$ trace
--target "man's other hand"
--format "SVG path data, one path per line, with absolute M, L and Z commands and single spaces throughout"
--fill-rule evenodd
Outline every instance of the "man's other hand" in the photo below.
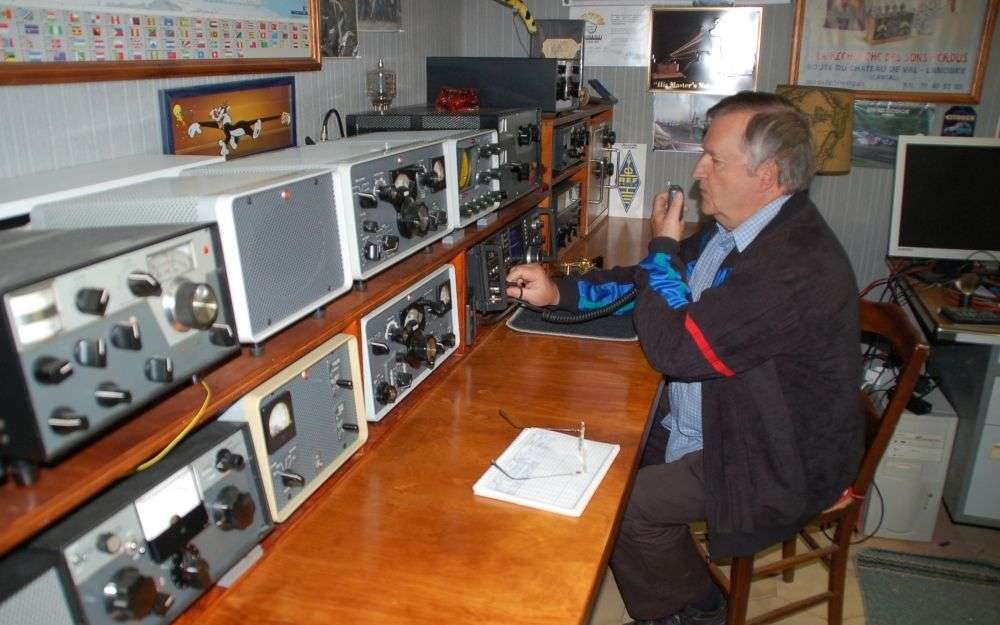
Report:
M 537 306 L 547 306 L 559 304 L 560 295 L 558 288 L 542 266 L 538 264 L 515 265 L 508 274 L 506 279 L 509 284 L 514 284 L 518 286 L 508 286 L 506 290 L 507 295 L 514 298 L 520 299 Z
M 669 201 L 669 191 L 663 191 L 654 198 L 652 213 L 650 217 L 650 223 L 653 237 L 668 237 L 680 242 L 683 229 L 683 211 L 685 195 L 683 192 L 676 192 L 672 202 Z

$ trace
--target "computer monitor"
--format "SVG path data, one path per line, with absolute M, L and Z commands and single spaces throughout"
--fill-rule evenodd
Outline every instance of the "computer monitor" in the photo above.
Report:
M 975 257 L 981 260 L 1000 258 L 1000 139 L 917 136 L 900 136 L 895 167 L 895 183 L 889 241 L 889 256 L 898 257 L 965 260 Z

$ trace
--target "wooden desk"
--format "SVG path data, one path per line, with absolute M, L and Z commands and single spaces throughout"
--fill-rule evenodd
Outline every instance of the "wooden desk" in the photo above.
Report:
M 378 444 L 313 504 L 301 510 L 273 541 L 265 541 L 265 556 L 229 590 L 208 595 L 177 622 L 186 625 L 345 623 L 391 625 L 442 623 L 556 624 L 584 622 L 603 576 L 618 521 L 638 459 L 648 413 L 660 377 L 648 366 L 638 344 L 589 341 L 519 334 L 500 326 L 470 351 L 403 414 Z M 497 413 L 499 407 L 527 425 L 573 426 L 584 418 L 589 438 L 621 444 L 621 451 L 581 518 L 566 517 L 474 496 L 471 486 L 517 434 Z
M 929 338 L 940 341 L 989 345 L 1000 345 L 1000 332 L 996 326 L 954 324 L 939 313 L 942 306 L 958 306 L 958 297 L 942 285 L 926 284 L 912 278 L 904 277 L 900 282 L 901 289 L 924 332 Z

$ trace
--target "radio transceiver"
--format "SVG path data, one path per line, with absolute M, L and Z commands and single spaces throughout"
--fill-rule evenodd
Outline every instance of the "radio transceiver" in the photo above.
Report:
M 458 348 L 459 340 L 458 305 L 453 300 L 456 293 L 455 272 L 453 265 L 447 264 L 361 319 L 363 366 L 367 418 L 371 421 L 379 421 L 407 394 L 427 377 L 438 362 L 447 358 Z
M 582 182 L 565 181 L 554 187 L 552 195 L 552 202 L 555 206 L 556 216 L 555 240 L 557 251 L 569 245 L 578 235 L 580 212 L 580 199 Z
M 553 158 L 552 167 L 553 171 L 561 171 L 586 159 L 586 149 L 589 139 L 589 135 L 586 121 L 581 121 L 576 123 L 559 126 L 554 129 L 553 144 Z
M 77 447 L 155 398 L 188 381 L 190 376 L 235 353 L 238 347 L 221 277 L 224 272 L 219 246 L 210 226 L 147 226 L 59 231 L 13 230 L 0 232 L 0 289 L 2 329 L 0 333 L 0 359 L 4 372 L 0 401 L 4 407 L 1 419 L 0 453 L 19 462 L 48 462 Z
M 239 177 L 249 173 L 297 171 L 310 168 L 328 170 L 327 179 L 332 175 L 334 197 L 326 205 L 328 211 L 340 221 L 350 271 L 354 280 L 366 280 L 443 237 L 450 231 L 448 223 L 448 188 L 443 144 L 439 142 L 393 147 L 390 143 L 355 142 L 341 140 L 260 154 L 198 169 L 198 173 Z
M 177 178 L 163 178 L 55 203 L 36 206 L 31 213 L 33 228 L 73 228 L 161 223 L 215 223 L 223 255 L 237 332 L 240 342 L 256 344 L 312 312 L 351 288 L 350 272 L 344 262 L 338 223 L 330 208 L 333 203 L 329 174 L 303 170 L 294 175 L 246 175 L 229 177 L 196 175 L 206 168 L 196 168 Z
M 262 478 L 264 494 L 273 520 L 283 522 L 297 508 L 365 442 L 367 434 L 361 376 L 356 338 L 349 335 L 337 335 L 280 372 L 248 394 L 221 416 L 220 420 L 246 422 L 250 429 L 252 442 Z
M 125 621 L 170 623 L 255 547 L 272 527 L 265 511 L 254 456 L 246 428 L 240 424 L 213 422 L 203 427 L 151 468 L 126 479 L 38 537 L 28 548 L 54 554 L 67 574 L 69 589 L 77 615 L 75 622 L 91 625 L 105 625 Z
M 495 130 L 456 131 L 452 130 L 426 131 L 415 130 L 386 132 L 355 136 L 346 140 L 355 143 L 372 142 L 389 144 L 396 146 L 423 142 L 427 143 L 441 141 L 444 145 L 449 198 L 449 225 L 453 228 L 462 228 L 495 211 L 509 195 L 501 186 L 504 176 L 500 167 L 500 156 L 504 151 L 497 142 L 497 134 Z
M 433 106 L 416 105 L 390 109 L 382 113 L 376 112 L 347 115 L 347 133 L 352 136 L 378 132 L 414 130 L 461 130 L 492 129 L 497 130 L 498 157 L 500 172 L 500 189 L 508 195 L 501 200 L 501 207 L 511 203 L 538 188 L 541 183 L 540 158 L 540 111 L 536 108 L 481 109 L 469 112 L 455 112 L 439 111 Z

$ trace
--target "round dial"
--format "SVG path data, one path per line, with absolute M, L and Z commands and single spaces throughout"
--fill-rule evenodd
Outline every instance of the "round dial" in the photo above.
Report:
M 410 330 L 424 328 L 425 316 L 423 307 L 415 304 L 404 309 L 401 314 L 401 321 L 403 327 Z
M 291 413 L 287 405 L 283 402 L 279 402 L 272 407 L 268 420 L 268 427 L 270 438 L 275 438 L 287 429 L 292 423 Z
M 458 177 L 459 189 L 466 189 L 472 181 L 473 175 L 472 177 L 473 148 L 472 148 L 461 151 L 460 157 Z

